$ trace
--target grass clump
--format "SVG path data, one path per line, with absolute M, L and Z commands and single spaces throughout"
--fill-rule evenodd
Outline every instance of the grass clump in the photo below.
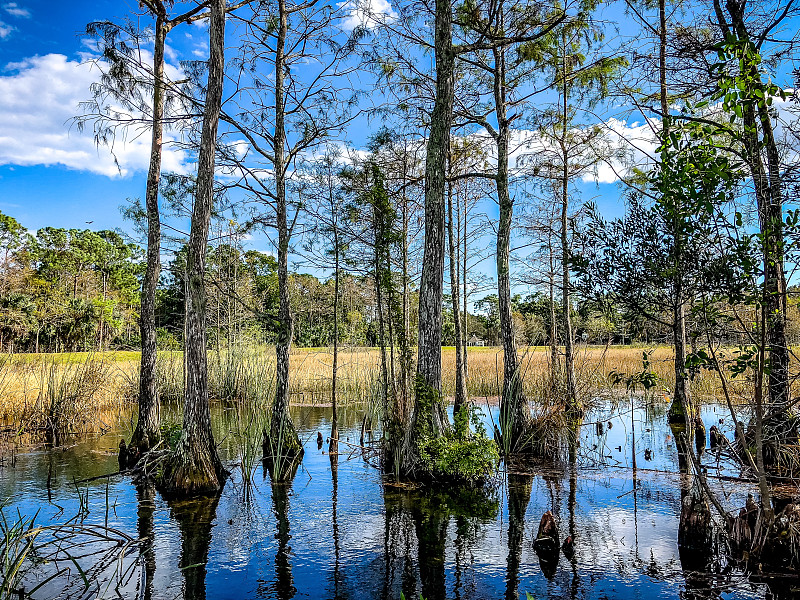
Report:
M 58 359 L 48 355 L 39 363 L 7 356 L 0 364 L 0 424 L 12 425 L 19 433 L 43 434 L 51 441 L 58 444 L 65 435 L 79 434 L 106 429 L 117 420 L 120 408 L 129 400 L 119 392 L 124 377 L 113 361 L 100 357 L 84 356 L 79 360 Z

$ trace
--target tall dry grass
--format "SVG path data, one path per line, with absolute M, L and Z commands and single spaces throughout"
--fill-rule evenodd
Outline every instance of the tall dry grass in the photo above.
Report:
M 0 424 L 5 429 L 21 433 L 42 432 L 55 438 L 72 433 L 82 433 L 107 429 L 116 423 L 122 406 L 130 401 L 130 375 L 128 362 L 117 362 L 111 353 L 99 355 L 89 354 L 73 355 L 5 356 L 0 363 Z
M 650 370 L 658 376 L 660 390 L 668 394 L 675 383 L 673 351 L 670 347 L 659 347 L 651 348 L 611 346 L 607 347 L 589 346 L 578 346 L 575 359 L 576 377 L 582 395 L 612 391 L 611 374 L 615 372 L 630 375 L 641 371 L 643 362 L 642 352 L 648 352 L 650 356 Z M 467 383 L 468 392 L 474 396 L 497 396 L 502 388 L 503 352 L 500 348 L 469 348 Z M 532 399 L 545 397 L 550 384 L 550 348 L 538 346 L 519 349 L 520 369 L 525 395 Z M 691 382 L 692 395 L 700 401 L 723 397 L 722 387 L 716 373 L 708 371 L 700 371 Z M 447 395 L 454 395 L 455 351 L 451 347 L 443 350 L 443 392 Z M 727 380 L 735 396 L 746 398 L 752 386 L 744 379 Z
M 23 355 L 0 357 L 0 422 L 4 427 L 33 430 L 55 425 L 65 430 L 82 431 L 105 428 L 112 425 L 122 406 L 135 400 L 138 387 L 138 352 L 97 354 Z M 261 346 L 244 345 L 209 355 L 209 386 L 211 396 L 217 399 L 262 402 L 272 393 L 275 368 L 274 348 Z M 642 351 L 650 352 L 651 370 L 658 376 L 661 390 L 668 394 L 675 381 L 671 348 L 603 347 L 579 347 L 576 356 L 576 372 L 582 395 L 611 391 L 611 372 L 632 374 L 642 370 Z M 332 350 L 323 348 L 309 349 L 293 349 L 290 364 L 290 391 L 292 404 L 325 405 L 330 401 Z M 380 352 L 373 348 L 344 348 L 339 353 L 338 387 L 340 403 L 373 405 L 379 396 Z M 467 390 L 472 397 L 497 397 L 502 387 L 502 349 L 487 347 L 471 347 L 468 352 Z M 529 347 L 520 350 L 520 371 L 526 396 L 532 400 L 546 398 L 549 390 L 549 348 Z M 157 378 L 162 402 L 178 402 L 183 396 L 183 356 L 181 352 L 159 352 Z M 716 374 L 704 370 L 692 382 L 693 397 L 699 401 L 722 397 L 722 389 Z M 455 349 L 443 348 L 443 393 L 449 397 L 454 393 Z M 745 401 L 750 396 L 751 384 L 743 378 L 729 381 L 734 397 Z

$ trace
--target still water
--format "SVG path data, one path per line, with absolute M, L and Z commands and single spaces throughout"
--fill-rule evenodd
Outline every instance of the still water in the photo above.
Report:
M 5 513 L 35 514 L 40 523 L 62 521 L 84 509 L 83 522 L 104 524 L 146 541 L 132 553 L 126 578 L 101 588 L 99 597 L 160 599 L 394 599 L 401 598 L 453 599 L 548 598 L 612 599 L 793 597 L 792 583 L 755 583 L 739 570 L 719 561 L 699 570 L 684 569 L 676 542 L 682 489 L 675 448 L 663 411 L 637 404 L 634 410 L 626 403 L 602 405 L 587 416 L 573 460 L 557 464 L 515 466 L 500 474 L 495 491 L 485 495 L 429 493 L 384 485 L 379 471 L 358 453 L 342 454 L 335 460 L 317 448 L 316 435 L 330 431 L 330 409 L 293 407 L 293 418 L 305 442 L 306 456 L 291 485 L 272 485 L 259 465 L 252 490 L 244 487 L 237 467 L 219 499 L 168 503 L 150 489 L 136 488 L 127 477 L 75 483 L 117 470 L 115 449 L 126 430 L 78 441 L 66 449 L 30 451 L 0 466 L 0 499 L 7 499 Z M 555 515 L 562 539 L 571 534 L 575 540 L 575 557 L 561 555 L 557 564 L 541 564 L 533 548 L 540 518 L 549 509 Z M 36 598 L 86 597 L 76 577 L 40 589 Z M 224 453 L 231 457 L 230 412 L 217 405 L 214 422 Z M 722 479 L 714 480 L 731 507 L 742 506 L 750 487 Z M 344 411 L 341 438 L 358 441 L 362 415 L 356 410 Z M 710 405 L 701 414 L 707 428 L 716 423 L 732 438 L 724 409 Z M 727 471 L 724 463 L 708 452 L 703 456 L 711 474 Z M 636 476 L 632 470 L 632 426 L 635 432 Z M 495 409 L 483 409 L 489 422 Z

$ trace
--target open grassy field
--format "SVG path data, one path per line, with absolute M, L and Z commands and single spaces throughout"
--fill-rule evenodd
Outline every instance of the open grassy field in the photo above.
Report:
M 120 407 L 135 401 L 138 384 L 138 351 L 100 353 L 28 354 L 5 357 L 0 364 L 0 422 L 7 427 L 34 429 L 61 426 L 71 430 L 96 429 L 108 426 Z M 630 374 L 642 370 L 642 352 L 649 351 L 651 369 L 659 378 L 659 390 L 668 394 L 674 381 L 672 348 L 610 347 L 580 347 L 575 358 L 579 392 L 585 396 L 611 391 L 610 374 L 615 371 Z M 267 347 L 248 347 L 209 356 L 210 395 L 222 399 L 263 399 L 272 396 L 274 381 L 274 349 Z M 325 348 L 297 348 L 292 351 L 290 379 L 292 402 L 296 404 L 326 404 L 330 390 L 332 351 Z M 380 354 L 376 348 L 346 348 L 340 351 L 339 386 L 342 402 L 369 402 L 377 397 Z M 498 397 L 502 384 L 502 350 L 491 347 L 471 347 L 468 352 L 468 392 L 472 397 Z M 529 347 L 520 350 L 522 376 L 526 395 L 534 401 L 546 397 L 549 389 L 549 350 L 545 347 Z M 159 355 L 158 379 L 163 402 L 178 401 L 182 395 L 183 379 L 182 353 L 162 351 Z M 721 396 L 721 387 L 715 373 L 703 372 L 692 383 L 693 397 L 698 400 Z M 443 393 L 453 395 L 456 352 L 452 347 L 443 349 Z M 730 387 L 740 400 L 748 397 L 748 382 L 733 380 Z

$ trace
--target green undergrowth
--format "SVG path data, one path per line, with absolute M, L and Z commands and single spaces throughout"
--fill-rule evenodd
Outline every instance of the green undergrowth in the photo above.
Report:
M 167 421 L 162 423 L 160 428 L 162 440 L 166 443 L 171 451 L 174 451 L 177 447 L 181 437 L 182 429 L 182 423 Z
M 419 413 L 416 423 L 415 436 L 420 469 L 424 478 L 436 481 L 475 486 L 484 484 L 496 473 L 500 458 L 497 445 L 493 439 L 487 436 L 485 428 L 479 419 L 474 408 L 463 407 L 454 415 L 454 428 L 441 431 L 434 431 L 434 411 L 441 398 L 439 392 L 418 379 L 416 383 L 417 407 Z M 472 422 L 471 432 L 469 426 Z

